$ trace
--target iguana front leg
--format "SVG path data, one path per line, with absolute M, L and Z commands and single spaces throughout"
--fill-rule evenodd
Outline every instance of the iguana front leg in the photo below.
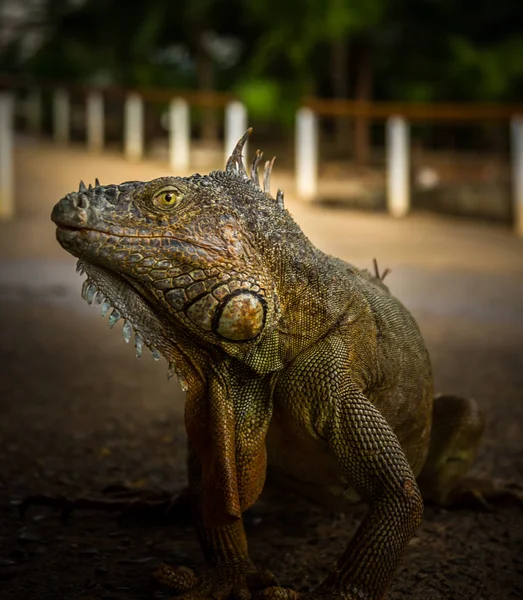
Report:
M 194 519 L 203 553 L 209 566 L 208 571 L 199 579 L 192 570 L 185 567 L 174 567 L 164 564 L 160 565 L 153 576 L 162 584 L 181 594 L 177 599 L 192 600 L 236 598 L 245 600 L 249 598 L 253 592 L 276 585 L 277 582 L 273 575 L 265 571 L 258 571 L 248 556 L 247 541 L 241 517 L 231 518 L 229 523 L 213 527 L 205 526 L 203 514 L 203 490 L 200 462 L 194 452 L 189 450 L 189 488 Z
M 321 416 L 319 435 L 326 441 L 336 458 L 347 485 L 356 490 L 369 507 L 367 514 L 332 573 L 316 590 L 303 596 L 320 599 L 339 598 L 354 600 L 379 600 L 383 598 L 411 538 L 421 522 L 423 507 L 422 499 L 413 473 L 395 434 L 381 414 L 353 384 L 345 383 L 324 404 L 329 406 L 329 411 Z M 263 593 L 264 597 L 276 600 L 296 598 L 299 594 L 282 588 L 270 588 Z
M 209 375 L 205 386 L 188 391 L 185 417 L 189 443 L 189 487 L 194 518 L 203 552 L 210 569 L 199 580 L 187 569 L 175 569 L 162 565 L 156 573 L 156 579 L 182 593 L 185 600 L 208 599 L 220 600 L 230 597 L 249 598 L 252 591 L 275 585 L 276 581 L 271 574 L 257 571 L 248 555 L 247 542 L 242 521 L 242 512 L 256 500 L 264 485 L 266 465 L 265 434 L 271 417 L 270 379 L 253 378 L 248 370 L 236 370 L 226 361 L 213 363 L 213 370 Z
M 346 477 L 369 505 L 369 511 L 339 562 L 334 572 L 322 586 L 321 591 L 339 590 L 350 597 L 376 600 L 383 598 L 410 540 L 422 521 L 423 502 L 413 473 L 396 435 L 381 414 L 355 386 L 348 384 L 335 401 L 328 441 Z

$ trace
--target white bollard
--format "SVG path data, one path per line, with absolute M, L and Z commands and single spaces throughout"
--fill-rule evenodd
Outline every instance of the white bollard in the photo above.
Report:
M 65 144 L 69 142 L 70 128 L 70 110 L 69 95 L 67 91 L 63 89 L 58 89 L 54 92 L 53 101 L 53 118 L 54 138 L 56 142 Z
M 317 194 L 318 151 L 317 118 L 314 112 L 309 108 L 303 107 L 298 110 L 296 118 L 295 158 L 296 162 L 296 187 L 298 196 L 302 199 L 307 200 L 312 200 Z
M 239 140 L 247 130 L 247 112 L 244 104 L 238 101 L 235 101 L 228 104 L 225 109 L 225 144 L 224 148 L 225 162 L 227 161 Z M 247 158 L 247 142 L 243 149 L 243 156 L 246 161 Z
M 26 103 L 26 119 L 28 130 L 32 135 L 37 136 L 41 134 L 42 116 L 42 95 L 41 91 L 37 89 L 34 89 L 29 92 Z
M 103 94 L 99 91 L 92 91 L 88 93 L 86 101 L 86 127 L 87 147 L 92 152 L 102 152 L 104 145 L 104 103 Z
M 393 116 L 388 119 L 387 124 L 386 148 L 387 156 L 387 205 L 389 213 L 395 217 L 401 217 L 406 215 L 410 210 L 409 167 L 409 132 L 408 125 L 403 117 Z
M 513 201 L 514 207 L 513 211 L 515 228 L 517 235 L 523 236 L 523 116 L 514 116 L 511 122 L 512 152 L 512 179 Z
M 8 219 L 14 217 L 14 177 L 13 154 L 13 106 L 14 102 L 12 94 L 8 93 L 0 93 L 0 219 Z
M 137 93 L 132 93 L 127 96 L 125 104 L 124 127 L 124 151 L 125 157 L 129 160 L 136 161 L 141 159 L 143 154 L 143 102 L 141 97 Z
M 169 108 L 169 147 L 170 165 L 173 171 L 189 169 L 190 159 L 190 122 L 189 107 L 187 101 L 182 98 L 177 98 L 171 101 Z

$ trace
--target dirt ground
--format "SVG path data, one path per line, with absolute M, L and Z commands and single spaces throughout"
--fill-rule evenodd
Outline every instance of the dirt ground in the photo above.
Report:
M 176 491 L 183 487 L 185 471 L 184 456 L 183 395 L 177 384 L 166 380 L 167 366 L 148 355 L 137 361 L 132 348 L 126 345 L 117 326 L 111 331 L 104 320 L 80 298 L 81 279 L 74 272 L 74 261 L 57 246 L 49 216 L 53 204 L 83 178 L 87 182 L 97 176 L 104 182 L 151 178 L 168 172 L 163 164 L 129 164 L 116 156 L 90 157 L 78 149 L 62 150 L 21 140 L 16 154 L 18 217 L 0 225 L 0 599 L 146 599 L 170 597 L 151 584 L 150 575 L 156 563 L 163 561 L 201 568 L 204 564 L 194 535 L 188 522 L 163 526 L 91 511 L 76 511 L 64 522 L 55 508 L 32 507 L 23 520 L 18 514 L 17 501 L 32 493 L 101 497 L 105 486 L 122 483 Z M 433 360 L 437 390 L 474 396 L 488 415 L 488 426 L 475 474 L 523 482 L 523 243 L 506 228 L 417 214 L 396 222 L 386 216 L 305 206 L 291 200 L 287 206 L 317 246 L 361 266 L 370 266 L 373 255 L 393 270 L 387 283 L 414 313 L 425 336 Z M 523 511 L 515 506 L 502 506 L 492 513 L 426 507 L 425 518 L 393 583 L 389 599 L 523 599 Z M 357 525 L 358 515 L 329 515 L 304 503 L 294 505 L 261 503 L 247 513 L 246 524 L 253 561 L 274 571 L 282 584 L 305 590 L 312 588 L 335 562 Z M 276 172 L 274 183 L 292 191 L 292 182 Z

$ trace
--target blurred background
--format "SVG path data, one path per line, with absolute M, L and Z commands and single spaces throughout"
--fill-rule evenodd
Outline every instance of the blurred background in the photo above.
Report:
M 398 177 L 408 177 L 407 197 L 397 201 L 416 209 L 488 219 L 521 228 L 516 206 L 522 193 L 512 172 L 517 144 L 510 137 L 523 139 L 521 121 L 516 118 L 523 113 L 523 4 L 509 0 L 479 5 L 471 0 L 458 3 L 448 0 L 369 0 L 354 2 L 343 0 L 155 0 L 127 5 L 118 0 L 0 0 L 0 86 L 16 91 L 15 117 L 17 129 L 101 148 L 126 151 L 127 155 L 171 162 L 172 169 L 209 169 L 223 166 L 223 141 L 229 149 L 232 138 L 248 124 L 256 129 L 256 142 L 278 155 L 278 168 L 289 173 L 299 197 L 360 208 L 385 209 L 392 193 L 387 186 L 387 154 L 396 139 L 400 147 L 391 153 L 398 157 L 406 136 L 408 163 L 400 165 Z M 385 126 L 391 116 L 405 117 L 395 133 Z M 168 110 L 175 97 L 187 104 L 176 112 Z M 179 138 L 169 143 L 169 133 Z
M 159 561 L 203 568 L 203 560 L 190 526 L 167 527 L 117 520 L 111 515 L 80 511 L 62 523 L 58 509 L 36 506 L 21 520 L 16 503 L 31 494 L 102 498 L 105 490 L 159 488 L 177 492 L 185 485 L 184 395 L 175 380 L 167 381 L 167 364 L 145 355 L 137 362 L 133 349 L 80 296 L 82 280 L 75 272 L 75 259 L 58 246 L 50 216 L 54 203 L 84 182 L 107 184 L 220 169 L 236 141 L 250 125 L 254 128 L 245 156 L 251 161 L 257 148 L 277 158 L 272 176 L 272 194 L 284 187 L 286 207 L 313 242 L 322 250 L 369 270 L 376 256 L 381 271 L 392 269 L 385 282 L 413 314 L 421 328 L 433 362 L 436 391 L 475 397 L 489 422 L 474 474 L 523 483 L 523 1 L 517 0 L 221 0 L 0 0 L 0 455 L 0 594 L 3 598 L 110 600 L 170 597 L 150 588 L 149 574 Z M 523 512 L 509 505 L 491 513 L 429 507 L 394 582 L 389 599 L 458 600 L 523 598 Z M 359 520 L 351 515 L 331 515 L 293 503 L 290 509 L 257 507 L 245 517 L 253 560 L 275 572 L 281 583 L 306 592 L 319 583 L 343 551 Z

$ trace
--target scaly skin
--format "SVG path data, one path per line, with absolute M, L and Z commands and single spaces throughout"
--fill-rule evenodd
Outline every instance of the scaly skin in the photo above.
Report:
M 67 195 L 52 210 L 59 243 L 79 259 L 79 269 L 87 273 L 82 296 L 112 307 L 111 323 L 124 318 L 124 336 L 128 341 L 133 331 L 138 355 L 145 344 L 168 361 L 170 373 L 177 373 L 187 394 L 185 415 L 189 444 L 189 486 L 202 548 L 210 568 L 200 581 L 187 569 L 160 568 L 158 577 L 188 598 L 248 597 L 256 589 L 269 599 L 296 597 L 297 593 L 277 587 L 270 575 L 256 571 L 249 558 L 241 515 L 262 492 L 268 466 L 297 491 L 327 506 L 342 507 L 363 501 L 370 509 L 332 573 L 311 597 L 377 600 L 383 598 L 411 537 L 421 522 L 423 503 L 416 479 L 427 459 L 433 411 L 432 377 L 429 358 L 415 321 L 379 278 L 325 254 L 312 245 L 284 207 L 280 190 L 275 201 L 268 192 L 271 163 L 266 164 L 264 191 L 259 188 L 257 170 L 262 155 L 258 152 L 249 178 L 240 156 L 247 134 L 241 139 L 223 171 L 186 178 L 166 177 L 146 182 L 84 188 Z M 460 438 L 442 453 L 435 449 L 430 464 L 437 475 L 447 457 L 458 452 L 464 472 L 474 455 L 481 428 L 476 417 L 463 444 Z M 441 481 L 452 488 L 456 476 Z

